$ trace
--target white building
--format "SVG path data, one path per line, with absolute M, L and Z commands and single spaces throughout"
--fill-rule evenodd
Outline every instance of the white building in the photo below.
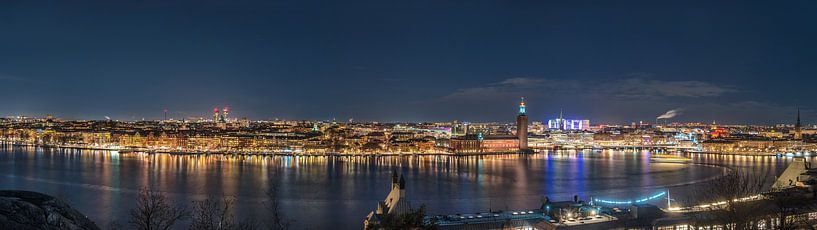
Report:
M 575 120 L 556 118 L 558 119 L 552 119 L 548 120 L 548 129 L 571 130 L 590 130 L 590 120 Z

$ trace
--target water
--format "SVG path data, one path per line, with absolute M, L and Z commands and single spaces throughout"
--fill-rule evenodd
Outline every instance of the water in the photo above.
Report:
M 166 192 L 171 200 L 179 204 L 187 204 L 213 196 L 229 195 L 237 198 L 235 215 L 241 218 L 250 217 L 263 220 L 263 205 L 266 189 L 277 185 L 285 214 L 294 220 L 294 229 L 361 229 L 363 217 L 389 192 L 392 169 L 396 169 L 406 176 L 407 194 L 414 205 L 426 204 L 430 214 L 460 213 L 492 210 L 529 209 L 538 208 L 543 197 L 547 196 L 553 200 L 567 200 L 578 194 L 583 200 L 592 197 L 613 200 L 645 197 L 670 188 L 673 198 L 687 195 L 690 185 L 721 176 L 725 168 L 702 165 L 689 165 L 649 162 L 649 152 L 599 151 L 559 151 L 546 154 L 460 157 L 434 156 L 394 157 L 238 157 L 214 155 L 123 154 L 107 151 L 28 147 L 4 145 L 0 147 L 0 189 L 16 189 L 38 191 L 62 198 L 103 227 L 112 220 L 127 225 L 128 211 L 134 206 L 137 192 L 145 187 Z M 791 160 L 786 157 L 757 157 L 697 154 L 689 156 L 696 162 L 768 170 L 770 182 Z M 655 200 L 655 204 L 665 204 L 666 200 Z

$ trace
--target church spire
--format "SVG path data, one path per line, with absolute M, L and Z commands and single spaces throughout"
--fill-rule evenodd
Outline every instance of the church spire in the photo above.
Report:
M 561 121 L 563 118 L 563 109 L 560 109 L 559 120 Z
M 801 140 L 802 138 L 802 133 L 800 115 L 800 110 L 798 106 L 797 111 L 797 119 L 794 128 L 793 138 L 796 140 Z
M 560 108 L 560 112 L 557 124 L 559 130 L 563 130 L 564 128 L 564 122 L 565 124 L 563 117 L 563 109 Z
M 799 106 L 797 109 L 797 118 L 795 126 L 796 129 L 800 129 L 801 128 L 800 111 Z

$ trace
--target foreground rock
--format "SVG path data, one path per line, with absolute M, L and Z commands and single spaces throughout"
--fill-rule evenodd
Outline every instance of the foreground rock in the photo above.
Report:
M 39 193 L 27 191 L 5 190 L 0 190 L 0 229 L 38 230 L 51 229 L 90 230 L 95 230 L 99 229 L 94 222 L 90 221 L 86 216 L 71 207 L 63 201 L 47 195 Z

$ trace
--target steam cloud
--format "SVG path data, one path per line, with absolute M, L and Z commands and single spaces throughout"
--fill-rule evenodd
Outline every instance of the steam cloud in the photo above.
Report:
M 673 118 L 681 114 L 682 110 L 683 109 L 679 108 L 677 109 L 673 109 L 668 111 L 661 115 L 656 118 L 656 120 L 661 119 L 668 119 Z

